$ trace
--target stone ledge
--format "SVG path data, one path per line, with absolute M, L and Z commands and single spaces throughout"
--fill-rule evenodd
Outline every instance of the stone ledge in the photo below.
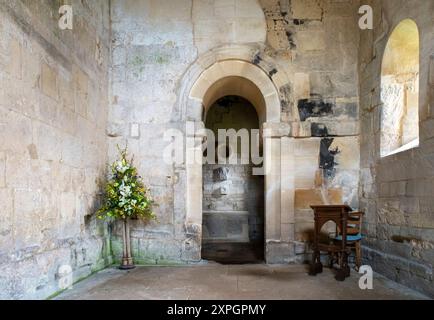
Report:
M 262 128 L 263 132 L 263 136 L 267 138 L 277 138 L 286 136 L 290 136 L 289 135 L 291 131 L 291 128 L 289 124 L 281 122 L 277 123 L 273 123 L 267 122 L 263 124 Z

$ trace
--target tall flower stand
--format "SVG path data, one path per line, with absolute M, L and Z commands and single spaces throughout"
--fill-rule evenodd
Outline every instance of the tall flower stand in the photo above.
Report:
M 119 268 L 119 269 L 123 270 L 127 270 L 134 269 L 135 267 L 131 253 L 131 245 L 130 236 L 129 219 L 127 218 L 123 219 L 122 218 L 123 224 L 122 230 L 123 240 L 123 255 L 121 264 Z

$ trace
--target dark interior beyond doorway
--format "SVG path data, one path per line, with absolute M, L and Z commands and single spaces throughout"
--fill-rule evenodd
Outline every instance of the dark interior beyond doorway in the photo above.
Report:
M 212 164 L 204 163 L 203 168 L 203 224 L 202 259 L 229 264 L 256 263 L 264 261 L 264 177 L 259 175 L 253 175 L 254 165 L 250 157 L 249 164 L 241 164 L 239 160 L 236 164 Z M 211 129 L 217 138 L 219 129 L 234 129 L 238 131 L 242 129 L 247 129 L 250 135 L 253 129 L 259 129 L 259 120 L 255 109 L 249 101 L 237 96 L 227 96 L 220 99 L 211 106 L 206 115 L 206 128 Z M 216 153 L 228 157 L 235 152 L 239 158 L 242 151 L 240 138 L 238 138 L 237 147 L 222 148 L 216 143 Z

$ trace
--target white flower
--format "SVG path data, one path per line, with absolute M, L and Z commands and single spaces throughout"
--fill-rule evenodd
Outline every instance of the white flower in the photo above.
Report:
M 120 173 L 124 173 L 131 167 L 128 164 L 124 166 L 122 162 L 123 161 L 118 161 L 116 164 L 116 171 Z

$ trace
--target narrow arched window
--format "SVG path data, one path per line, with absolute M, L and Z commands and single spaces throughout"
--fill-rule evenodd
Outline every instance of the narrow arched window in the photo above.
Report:
M 382 102 L 381 125 L 381 157 L 393 154 L 419 146 L 419 34 L 417 25 L 412 19 L 405 19 L 399 23 L 393 31 L 387 43 L 382 62 L 381 79 L 381 98 Z

